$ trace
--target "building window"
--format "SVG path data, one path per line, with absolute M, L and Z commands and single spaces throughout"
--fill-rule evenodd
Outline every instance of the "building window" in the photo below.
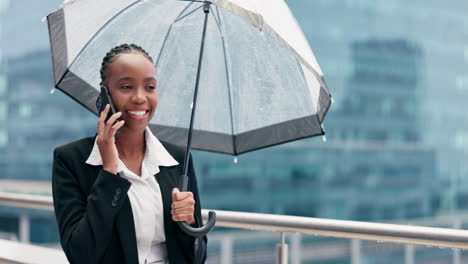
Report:
M 464 57 L 466 62 L 468 63 L 468 46 L 466 46 L 464 50 Z
M 32 112 L 32 106 L 30 104 L 24 103 L 19 106 L 19 113 L 20 117 L 25 118 L 29 118 L 31 116 Z
M 7 80 L 5 75 L 0 75 L 0 96 L 4 94 L 5 94 L 7 85 Z
M 8 114 L 7 106 L 6 102 L 0 102 L 0 122 L 2 122 L 6 121 Z
M 459 90 L 468 90 L 468 77 L 462 76 L 457 76 L 456 79 L 456 88 Z
M 468 150 L 468 133 L 465 131 L 458 131 L 455 136 L 455 147 L 459 149 L 466 150 Z
M 7 131 L 3 130 L 0 130 L 0 147 L 5 147 L 7 144 L 8 140 Z

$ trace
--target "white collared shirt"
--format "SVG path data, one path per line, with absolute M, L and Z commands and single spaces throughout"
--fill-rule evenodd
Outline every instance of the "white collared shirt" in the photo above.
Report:
M 167 151 L 160 142 L 153 134 L 150 129 L 146 126 L 145 133 L 146 150 L 142 164 L 141 177 L 129 170 L 123 162 L 119 159 L 118 170 L 120 177 L 127 179 L 131 184 L 127 194 L 130 200 L 134 220 L 139 260 L 139 264 L 150 263 L 157 263 L 167 261 L 167 253 L 165 245 L 165 239 L 162 196 L 159 185 L 154 176 L 160 171 L 159 166 L 173 166 L 179 164 Z M 102 160 L 97 143 L 97 136 L 95 143 L 86 163 L 95 166 L 103 165 Z

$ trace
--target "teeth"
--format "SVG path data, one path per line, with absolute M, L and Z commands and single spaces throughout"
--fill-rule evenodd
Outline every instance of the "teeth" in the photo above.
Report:
M 147 112 L 145 111 L 126 111 L 129 113 L 136 116 L 142 116 Z

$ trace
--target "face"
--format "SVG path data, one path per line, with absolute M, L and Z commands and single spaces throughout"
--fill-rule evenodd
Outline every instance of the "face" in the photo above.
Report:
M 127 129 L 136 132 L 140 132 L 144 130 L 154 115 L 158 103 L 156 86 L 157 84 L 155 67 L 145 56 L 139 53 L 122 53 L 109 65 L 107 75 L 107 84 L 116 110 L 122 112 L 122 119 L 126 121 L 122 129 Z

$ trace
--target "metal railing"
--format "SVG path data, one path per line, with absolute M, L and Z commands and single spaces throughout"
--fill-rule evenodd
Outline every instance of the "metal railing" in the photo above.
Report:
M 417 226 L 409 225 L 376 223 L 326 219 L 280 215 L 250 213 L 216 210 L 217 218 L 216 226 L 221 227 L 280 232 L 281 238 L 277 248 L 277 263 L 287 263 L 288 248 L 285 242 L 284 233 L 294 233 L 352 239 L 351 247 L 355 249 L 360 247 L 360 240 L 367 240 L 381 242 L 390 242 L 408 244 L 405 249 L 405 258 L 407 263 L 414 263 L 414 245 L 421 245 L 441 248 L 442 247 L 456 249 L 468 249 L 468 230 Z M 52 197 L 47 197 L 34 195 L 5 193 L 0 192 L 0 205 L 49 210 L 53 210 L 53 204 Z M 352 263 L 360 263 L 360 254 L 352 256 Z M 459 263 L 460 256 L 454 252 L 454 263 Z M 206 221 L 209 210 L 202 210 L 202 215 Z

